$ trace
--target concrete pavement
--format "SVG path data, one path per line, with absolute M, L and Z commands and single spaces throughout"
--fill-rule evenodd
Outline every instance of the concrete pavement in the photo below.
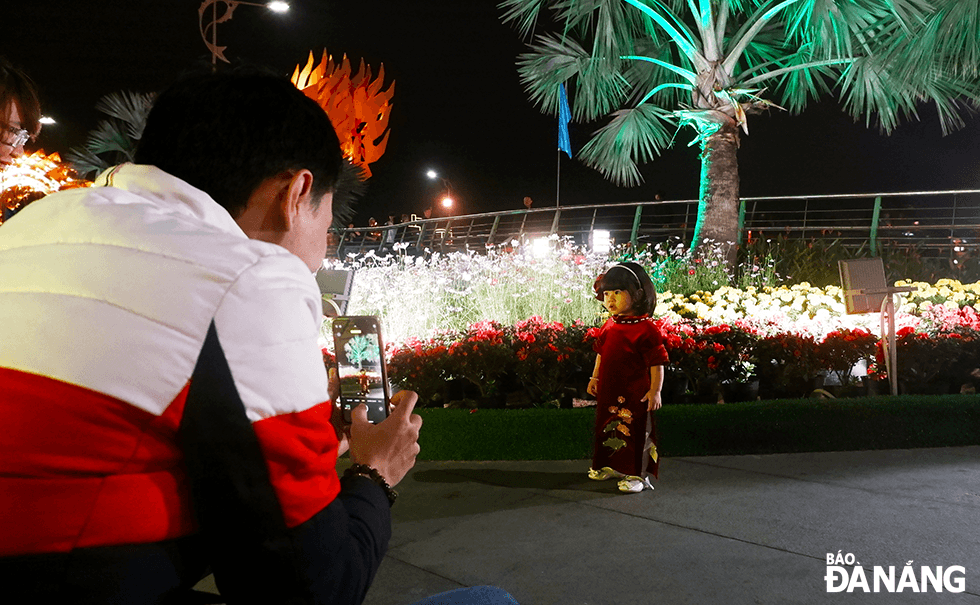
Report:
M 588 461 L 505 462 L 420 462 L 397 488 L 402 495 L 393 510 L 394 534 L 389 552 L 368 595 L 366 605 L 403 605 L 432 594 L 462 586 L 492 584 L 509 591 L 522 605 L 562 605 L 826 603 L 931 603 L 980 605 L 980 446 L 950 448 L 745 456 L 664 458 L 656 491 L 620 495 L 614 482 L 592 482 L 585 477 Z M 835 575 L 834 586 L 854 582 L 854 592 L 827 592 L 827 554 L 853 555 L 846 580 Z M 950 579 L 941 592 L 921 578 L 923 566 L 940 566 Z M 888 592 L 885 583 L 874 593 L 874 567 L 885 573 L 894 565 L 896 592 Z M 900 578 L 907 565 L 914 574 L 917 592 Z M 853 575 L 859 565 L 868 579 L 868 593 Z M 965 590 L 952 593 L 959 579 Z

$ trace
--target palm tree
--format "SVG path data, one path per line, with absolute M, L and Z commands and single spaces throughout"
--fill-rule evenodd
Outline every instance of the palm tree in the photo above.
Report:
M 80 175 L 98 174 L 113 165 L 132 161 L 136 146 L 141 137 L 155 95 L 125 91 L 106 94 L 96 105 L 97 110 L 107 115 L 108 119 L 100 121 L 96 128 L 89 132 L 83 147 L 73 147 L 66 154 L 66 159 Z
M 691 247 L 696 250 L 710 240 L 722 245 L 730 262 L 734 260 L 739 194 L 737 152 L 742 134 L 748 135 L 748 115 L 780 109 L 795 115 L 805 110 L 809 102 L 823 95 L 836 95 L 851 116 L 890 134 L 903 119 L 916 118 L 921 105 L 932 104 L 938 113 L 944 134 L 963 126 L 962 112 L 980 99 L 980 9 L 978 3 L 959 0 L 502 0 L 503 21 L 514 25 L 525 40 L 537 33 L 529 51 L 518 58 L 519 72 L 533 104 L 546 113 L 557 114 L 559 84 L 572 85 L 572 119 L 583 123 L 610 117 L 579 152 L 580 159 L 618 185 L 635 186 L 643 182 L 637 164 L 649 161 L 669 147 L 678 129 L 692 127 L 701 150 L 700 208 Z

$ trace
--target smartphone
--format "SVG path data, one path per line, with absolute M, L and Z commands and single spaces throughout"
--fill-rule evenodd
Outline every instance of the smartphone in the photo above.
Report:
M 384 359 L 384 349 L 379 318 L 375 316 L 342 316 L 333 318 L 332 329 L 338 377 L 340 382 L 340 405 L 344 421 L 350 424 L 352 410 L 363 403 L 368 407 L 368 421 L 377 424 L 387 418 L 390 411 L 390 391 Z

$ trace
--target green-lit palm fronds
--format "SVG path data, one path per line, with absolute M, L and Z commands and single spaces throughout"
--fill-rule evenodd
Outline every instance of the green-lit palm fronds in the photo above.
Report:
M 937 111 L 944 133 L 963 126 L 963 111 L 980 100 L 980 2 L 963 0 L 503 0 L 503 22 L 513 24 L 524 37 L 532 39 L 529 52 L 520 56 L 518 69 L 533 104 L 546 113 L 557 113 L 559 84 L 567 85 L 574 121 L 585 122 L 606 119 L 579 153 L 580 159 L 618 185 L 635 186 L 642 182 L 639 166 L 663 152 L 679 127 L 692 127 L 702 148 L 701 197 L 692 250 L 706 241 L 735 242 L 737 223 L 739 129 L 748 134 L 749 116 L 774 107 L 798 114 L 820 96 L 837 95 L 852 118 L 889 133 L 929 104 Z
M 595 136 L 581 149 L 580 156 L 587 165 L 596 169 L 612 181 L 637 186 L 642 180 L 637 164 L 647 162 L 657 155 L 659 151 L 669 145 L 673 127 L 666 112 L 655 105 L 643 104 L 637 107 L 622 109 L 614 113 L 611 120 L 597 132 Z
M 609 120 L 580 152 L 581 158 L 619 185 L 639 184 L 637 164 L 660 154 L 672 138 L 663 135 L 679 123 L 710 125 L 702 136 L 712 131 L 711 120 L 690 119 L 698 112 L 720 112 L 733 118 L 747 131 L 747 116 L 769 106 L 783 107 L 794 114 L 803 111 L 811 100 L 836 93 L 852 116 L 889 132 L 930 103 L 938 113 L 945 132 L 961 126 L 964 106 L 980 99 L 980 2 L 956 0 L 503 0 L 503 22 L 513 24 L 523 37 L 533 37 L 529 52 L 519 57 L 519 71 L 532 103 L 546 113 L 557 113 L 559 83 L 568 85 L 574 121 L 591 122 L 607 115 Z

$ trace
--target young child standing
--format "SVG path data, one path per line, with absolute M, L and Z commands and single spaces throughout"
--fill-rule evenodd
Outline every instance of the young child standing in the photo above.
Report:
M 663 367 L 669 360 L 659 331 L 649 316 L 656 306 L 656 291 L 650 278 L 639 264 L 629 262 L 616 264 L 597 278 L 594 287 L 597 296 L 611 316 L 599 330 L 593 346 L 597 354 L 594 370 L 587 389 L 597 400 L 593 463 L 588 475 L 593 480 L 619 479 L 619 489 L 624 492 L 638 492 L 654 488 L 649 479 L 658 477 L 659 457 L 656 446 L 655 411 L 661 407 L 661 389 L 663 381 Z

